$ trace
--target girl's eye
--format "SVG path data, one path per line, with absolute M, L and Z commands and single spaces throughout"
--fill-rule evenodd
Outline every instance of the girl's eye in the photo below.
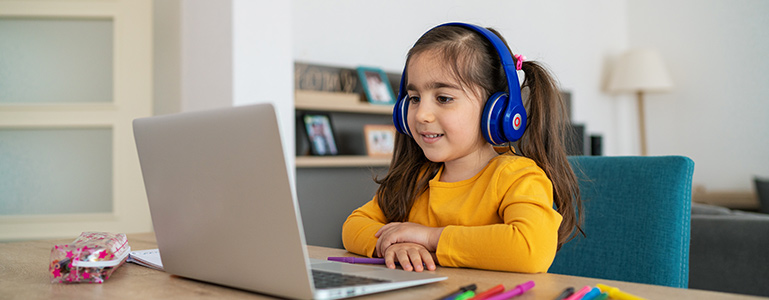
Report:
M 420 100 L 421 99 L 417 96 L 409 96 L 408 100 L 412 103 L 418 103 Z
M 438 102 L 443 104 L 448 103 L 454 100 L 452 99 L 454 98 L 443 96 L 438 96 L 437 99 Z

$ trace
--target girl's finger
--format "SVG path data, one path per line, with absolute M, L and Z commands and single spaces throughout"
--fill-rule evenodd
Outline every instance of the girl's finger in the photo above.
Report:
M 436 265 L 434 261 L 431 253 L 425 249 L 421 249 L 420 251 L 422 260 L 424 262 L 424 266 L 428 269 L 427 270 L 433 271 L 436 269 Z
M 414 271 L 418 272 L 422 272 L 424 270 L 422 258 L 419 249 L 410 249 L 409 254 L 410 260 L 413 265 Z
M 389 251 L 391 252 L 386 252 L 383 256 L 385 260 L 385 264 L 387 268 L 391 269 L 395 269 L 395 264 L 394 259 L 395 253 L 394 255 L 393 251 Z
M 380 257 L 383 257 L 387 249 L 393 243 L 391 243 L 385 239 L 387 238 L 379 238 L 377 241 L 376 245 L 376 249 L 379 254 Z
M 375 234 L 375 237 L 379 238 L 384 230 L 386 230 L 387 225 L 382 226 Z
M 403 250 L 401 251 L 397 251 L 396 255 L 398 260 L 398 261 L 403 269 L 403 270 L 408 271 L 412 271 L 413 269 L 409 256 L 408 251 Z

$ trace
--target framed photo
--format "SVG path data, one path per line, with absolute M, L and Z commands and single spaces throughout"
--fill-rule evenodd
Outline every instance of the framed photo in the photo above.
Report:
M 392 156 L 394 149 L 394 142 L 396 131 L 394 125 L 364 125 L 364 130 L 367 152 L 368 155 L 374 157 L 387 157 Z
M 309 140 L 311 152 L 314 155 L 337 155 L 338 152 L 329 115 L 327 114 L 306 114 L 302 116 L 302 121 Z
M 379 104 L 390 105 L 394 104 L 396 99 L 389 82 L 387 75 L 381 69 L 368 67 L 358 67 L 357 69 L 359 78 L 368 100 L 371 104 Z

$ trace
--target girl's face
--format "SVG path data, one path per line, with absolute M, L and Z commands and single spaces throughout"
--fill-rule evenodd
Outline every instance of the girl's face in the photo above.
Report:
M 434 162 L 443 162 L 447 164 L 464 161 L 473 162 L 482 156 L 490 145 L 482 138 L 480 126 L 480 118 L 482 111 L 482 101 L 473 90 L 460 84 L 454 77 L 452 72 L 440 58 L 441 56 L 428 51 L 417 55 L 411 58 L 407 67 L 408 80 L 406 88 L 410 100 L 407 119 L 412 135 L 428 159 Z

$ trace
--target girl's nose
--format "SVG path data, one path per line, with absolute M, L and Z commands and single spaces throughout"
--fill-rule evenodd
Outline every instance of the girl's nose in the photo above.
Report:
M 435 120 L 435 116 L 432 107 L 429 103 L 424 103 L 427 101 L 425 101 L 420 103 L 416 107 L 415 113 L 416 121 L 420 123 L 430 123 L 434 121 Z

